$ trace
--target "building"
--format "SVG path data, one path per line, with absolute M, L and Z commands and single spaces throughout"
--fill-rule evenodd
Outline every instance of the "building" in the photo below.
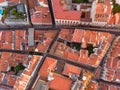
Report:
M 117 37 L 114 42 L 113 47 L 112 45 L 111 51 L 108 55 L 106 61 L 106 63 L 103 70 L 101 74 L 102 74 L 102 77 L 100 77 L 104 80 L 109 82 L 120 83 L 120 74 L 119 76 L 120 72 L 120 69 L 119 71 L 120 66 L 119 55 L 119 51 L 120 45 L 119 47 L 120 42 L 118 41 L 120 41 L 120 37 Z
M 30 80 L 33 76 L 36 70 L 36 68 L 40 62 L 42 57 L 43 56 L 38 56 L 34 55 L 30 60 L 27 68 L 24 69 L 22 74 L 19 76 L 15 82 L 15 84 L 13 88 L 13 90 L 26 90 L 28 84 Z
M 47 90 L 51 89 L 60 90 L 71 90 L 69 89 L 73 90 L 80 89 L 82 90 L 82 88 L 86 88 L 86 87 L 91 79 L 93 74 L 90 72 L 86 70 L 84 70 L 81 68 L 70 64 L 63 61 L 59 61 L 53 58 L 47 57 L 46 58 L 43 64 L 40 69 L 38 76 L 32 88 L 32 90 Z
M 112 11 L 112 4 L 110 0 L 95 0 L 92 5 L 92 10 L 90 11 L 92 11 L 91 15 L 92 13 L 92 24 L 96 25 L 97 26 L 102 26 L 107 25 L 110 19 Z
M 29 22 L 28 15 L 26 2 L 23 0 L 11 0 L 7 1 L 3 0 L 0 4 L 0 9 L 1 7 L 0 11 L 1 9 L 0 19 L 0 23 L 1 25 L 7 27 L 5 26 L 9 27 L 22 26 L 27 25 L 25 26 L 29 25 Z M 10 9 L 7 8 L 12 8 Z
M 29 0 L 30 12 L 31 20 L 33 25 L 52 25 L 52 21 L 50 12 L 48 4 L 48 1 L 46 0 L 34 0 L 36 1 L 32 0 Z
M 0 49 L 11 50 L 16 50 L 31 51 L 42 52 L 46 52 L 49 46 L 56 35 L 57 34 L 57 30 L 52 31 L 50 30 L 47 31 L 43 30 L 31 30 L 31 32 L 28 30 L 17 30 L 11 31 L 13 30 L 9 31 L 11 30 L 7 31 L 0 31 Z
M 86 30 L 82 30 L 76 29 L 75 30 L 63 29 L 60 33 L 57 40 L 53 45 L 50 51 L 51 54 L 54 54 L 58 56 L 69 60 L 74 62 L 82 64 L 87 66 L 98 67 L 104 56 L 109 48 L 110 44 L 113 39 L 114 35 L 110 34 L 111 33 L 99 32 Z M 93 49 L 93 53 L 92 51 Z
M 69 0 L 61 0 L 57 1 L 55 0 L 51 0 L 53 9 L 54 16 L 55 20 L 55 24 L 58 25 L 73 25 L 86 24 L 88 21 L 88 23 L 91 22 L 91 16 L 90 18 L 91 8 L 91 4 L 87 3 L 88 4 L 82 3 L 75 3 L 71 0 L 67 1 Z

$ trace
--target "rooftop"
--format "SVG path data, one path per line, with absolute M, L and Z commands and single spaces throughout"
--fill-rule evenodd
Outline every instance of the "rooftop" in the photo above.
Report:
M 109 21 L 112 10 L 112 7 L 110 3 L 110 0 L 104 0 L 103 2 L 99 1 L 98 1 L 96 5 L 95 14 L 94 21 L 99 22 L 106 22 L 106 25 L 108 21 Z
M 86 30 L 82 30 L 76 29 L 74 30 L 64 29 L 62 30 L 61 30 L 59 34 L 58 39 L 54 44 L 51 49 L 50 53 L 53 54 L 57 55 L 58 56 L 62 56 L 60 57 L 66 58 L 75 62 L 78 62 L 85 65 L 89 65 L 95 67 L 97 67 L 100 63 L 103 57 L 107 51 L 109 46 L 110 46 L 110 42 L 112 41 L 113 37 L 113 35 L 109 33 L 101 32 L 92 31 Z M 93 48 L 93 52 L 92 50 Z
M 41 77 L 42 80 L 42 78 L 46 80 L 47 80 L 48 74 L 49 74 L 49 70 L 52 71 L 56 70 L 55 69 L 56 63 L 57 65 L 57 60 L 56 60 L 52 58 L 48 58 L 48 56 L 45 60 L 45 61 L 42 66 L 39 72 L 39 73 Z
M 92 80 L 90 83 L 90 84 L 87 89 L 88 90 L 98 90 L 98 86 L 99 86 L 97 82 Z
M 49 86 L 50 89 L 61 90 L 70 90 L 72 83 L 73 82 L 69 79 L 65 77 L 55 74 L 53 76 L 54 80 L 50 81 Z M 58 83 L 58 81 L 59 81 L 59 82 Z
M 70 90 L 72 88 L 76 87 L 76 83 L 74 82 L 78 82 L 79 84 L 83 84 L 85 88 L 87 86 L 91 79 L 93 75 L 92 73 L 79 67 L 75 66 L 71 64 L 69 64 L 66 62 L 52 58 L 48 57 L 46 57 L 46 58 L 40 69 L 39 74 L 32 88 L 33 89 L 39 86 L 37 86 L 40 80 L 41 81 L 46 83 L 45 85 L 46 89 L 48 87 L 49 89 L 62 90 Z M 42 89 L 41 87 L 38 89 Z M 59 69 L 59 73 L 58 71 Z
M 0 72 L 1 70 L 0 77 L 0 82 L 9 86 L 14 86 L 15 82 L 19 75 L 18 74 L 18 73 L 22 74 L 19 72 L 20 70 L 18 72 L 14 70 L 16 66 L 20 63 L 24 66 L 26 67 L 27 66 L 29 61 L 28 56 L 29 55 L 24 54 L 20 54 L 8 52 L 3 52 L 1 53 L 0 62 Z
M 28 40 L 29 36 L 28 38 L 29 32 L 26 30 L 17 30 L 13 31 L 0 31 L 0 39 L 1 37 L 0 42 L 0 49 L 4 49 L 11 50 L 9 49 L 16 50 L 31 51 L 37 50 L 35 51 L 40 52 L 45 52 L 51 43 L 57 32 L 58 31 L 51 31 L 53 32 L 49 31 L 47 31 L 41 30 L 43 31 L 35 30 L 34 33 L 36 33 L 32 36 L 34 36 L 34 39 L 35 45 L 32 47 L 28 45 Z
M 30 5 L 30 7 L 32 7 L 30 10 L 32 23 L 35 24 L 39 25 L 40 24 L 52 24 L 51 14 L 50 13 L 48 4 L 47 0 L 37 0 L 33 1 L 28 1 L 31 2 Z M 33 6 L 33 4 L 34 4 L 34 5 Z
M 66 2 L 65 4 L 65 0 L 61 0 L 55 1 L 57 0 L 52 0 L 53 10 L 55 18 L 56 19 L 70 20 L 74 20 L 79 21 L 80 20 L 81 12 L 76 10 L 77 11 L 73 10 L 69 10 L 66 8 L 70 6 L 67 6 Z M 61 15 L 61 13 L 62 13 L 62 14 Z M 74 15 L 74 16 L 73 17 L 73 15 Z
M 63 74 L 64 74 L 69 76 L 69 74 L 75 74 L 79 76 L 81 72 L 81 68 L 77 67 L 73 65 L 67 64 L 66 63 L 64 67 Z
M 104 83 L 101 82 L 99 86 L 100 89 L 103 90 L 119 90 L 120 88 L 119 86 L 112 85 Z
M 105 72 L 103 75 L 103 77 L 100 77 L 107 81 L 111 82 L 115 82 L 120 83 L 120 77 L 119 72 L 120 74 L 119 67 L 120 69 L 119 55 L 120 52 L 119 51 L 120 46 L 119 45 L 120 38 L 118 36 L 115 40 L 115 43 L 114 43 L 112 48 L 111 49 L 110 56 L 109 54 L 107 58 L 106 62 L 107 60 L 105 67 L 104 65 L 105 69 L 101 72 Z
M 23 72 L 20 76 L 21 77 L 18 77 L 13 88 L 13 90 L 17 90 L 15 89 L 19 90 L 23 90 L 26 89 L 27 85 L 30 80 L 33 73 L 34 73 L 35 67 L 36 67 L 38 63 L 40 63 L 42 56 L 38 56 L 34 55 L 30 60 L 27 68 L 25 68 Z

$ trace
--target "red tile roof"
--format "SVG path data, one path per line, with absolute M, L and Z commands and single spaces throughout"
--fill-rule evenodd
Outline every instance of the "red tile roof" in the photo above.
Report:
M 80 21 L 81 12 L 76 10 L 77 11 L 73 10 L 67 10 L 66 8 L 66 4 L 62 5 L 61 2 L 62 4 L 62 0 L 57 0 L 59 1 L 53 0 L 52 0 L 53 10 L 55 18 L 56 19 L 70 20 L 73 20 Z M 62 14 L 61 15 L 61 13 L 62 13 Z M 74 16 L 73 17 L 73 15 L 74 15 Z
M 40 76 L 43 77 L 47 78 L 49 73 L 49 70 L 53 70 L 54 72 L 54 69 L 57 63 L 57 60 L 53 59 L 54 58 L 49 58 L 47 57 L 44 62 L 39 72 Z
M 78 61 L 79 55 L 79 53 L 78 52 L 73 50 L 74 51 L 71 50 L 69 51 L 68 52 L 68 56 L 67 57 L 68 59 Z
M 12 44 L 10 43 L 6 43 L 2 45 L 4 46 L 1 48 L 6 49 L 11 49 L 12 48 Z
M 98 83 L 94 81 L 91 81 L 90 86 L 87 90 L 98 90 Z
M 1 58 L 7 59 L 6 60 L 10 58 L 12 54 L 7 52 L 2 52 Z
M 106 68 L 107 67 L 108 68 L 112 68 L 112 66 L 113 58 L 107 58 Z
M 45 52 L 47 48 L 47 46 L 43 44 L 39 43 L 36 48 L 38 51 Z
M 108 88 L 109 88 L 107 84 L 101 83 L 100 84 L 99 88 L 100 86 L 100 90 L 108 90 Z
M 77 29 L 73 30 L 68 29 L 64 29 L 60 31 L 59 37 L 61 41 L 64 40 L 62 41 L 64 42 L 59 42 L 59 40 L 54 44 L 51 50 L 51 53 L 55 54 L 59 56 L 73 60 L 75 60 L 79 62 L 80 63 L 85 64 L 89 64 L 90 66 L 97 67 L 100 63 L 103 57 L 108 49 L 113 38 L 113 35 L 109 33 L 101 32 L 92 31 L 88 30 L 81 30 Z M 88 50 L 82 50 L 81 48 L 80 53 L 80 55 L 77 51 L 76 53 L 77 50 L 72 49 L 69 45 L 67 47 L 67 43 L 66 45 L 65 41 L 70 43 L 74 42 L 75 43 L 79 43 L 83 44 L 80 46 L 84 49 L 86 49 L 88 44 L 92 44 L 94 48 L 95 47 L 101 47 L 99 48 L 98 48 L 98 52 L 93 53 L 89 58 L 88 54 Z M 69 39 L 66 37 L 70 37 Z
M 71 73 L 73 74 L 80 75 L 81 69 L 81 68 L 68 64 L 65 64 L 64 71 L 63 69 L 63 74 L 68 75 Z
M 100 76 L 102 69 L 103 68 L 99 66 L 97 69 L 97 71 L 95 73 L 95 79 L 98 79 Z
M 98 55 L 94 54 L 91 54 L 90 57 L 89 61 L 88 59 L 88 64 L 95 66 L 96 66 L 96 63 L 98 59 Z
M 31 11 L 32 15 L 31 15 L 31 19 L 33 24 L 52 24 L 51 14 L 50 14 L 49 7 L 45 7 L 41 5 L 36 5 L 36 6 L 34 6 L 35 8 L 34 9 L 35 9 L 35 11 Z M 43 4 L 47 5 L 48 6 L 48 3 L 47 0 L 36 0 L 38 3 L 43 2 Z M 34 1 L 29 1 L 34 3 Z M 33 5 L 30 4 L 32 7 Z M 35 4 L 34 4 L 35 5 Z
M 65 77 L 55 74 L 53 75 L 54 79 L 55 80 L 50 81 L 49 86 L 49 88 L 56 90 L 70 90 L 72 83 L 73 82 L 69 79 Z
M 120 87 L 118 86 L 105 83 L 100 82 L 99 88 L 101 89 L 99 90 L 120 90 Z
M 6 61 L 6 62 L 3 60 L 1 60 L 0 63 L 0 71 L 2 71 L 7 72 L 9 69 L 9 62 Z
M 15 82 L 17 78 L 17 77 L 13 75 L 9 75 L 7 79 L 7 85 L 12 86 L 14 86 Z
M 74 42 L 82 43 L 82 39 L 84 34 L 84 30 L 77 30 L 77 28 L 74 32 L 72 40 Z
M 5 0 L 0 0 L 0 3 L 5 2 Z
M 64 40 L 71 41 L 73 36 L 74 31 L 69 29 L 62 29 L 59 34 L 59 38 L 66 39 Z
M 115 70 L 109 69 L 108 68 L 105 76 L 105 78 L 106 80 L 111 82 L 113 79 L 115 74 Z
M 112 10 L 111 5 L 109 0 L 107 3 L 98 3 L 96 4 L 95 15 L 95 21 L 102 22 L 108 22 L 109 18 L 110 15 Z
M 112 48 L 110 54 L 107 59 L 106 66 L 105 65 L 106 68 L 104 76 L 105 74 L 105 78 L 104 79 L 111 82 L 118 82 L 119 79 L 120 81 L 120 77 L 119 72 L 120 74 L 119 69 L 120 65 L 119 56 L 120 51 L 118 50 L 120 49 L 119 40 L 120 40 L 119 37 L 116 37 L 115 43 Z
M 81 49 L 80 51 L 80 55 L 78 61 L 83 64 L 86 64 L 88 61 L 89 60 L 88 55 L 88 51 L 86 50 Z
M 120 90 L 120 87 L 114 86 L 115 85 L 110 85 L 109 88 L 109 90 Z
M 20 76 L 18 79 L 17 77 L 17 79 L 14 86 L 13 90 L 22 90 L 26 89 L 26 87 L 31 77 L 31 75 L 33 72 L 36 66 L 41 59 L 41 56 L 38 56 L 34 55 L 29 62 L 29 65 L 28 66 L 23 72 Z
M 66 37 L 69 33 L 69 29 L 62 29 L 59 34 L 59 37 L 65 39 Z

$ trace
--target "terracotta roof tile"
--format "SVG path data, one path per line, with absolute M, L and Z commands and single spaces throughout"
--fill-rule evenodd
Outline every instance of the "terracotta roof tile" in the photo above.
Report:
M 53 8 L 55 19 L 59 19 L 68 20 L 74 20 L 79 21 L 80 20 L 81 12 L 79 11 L 70 10 L 66 10 L 66 5 L 62 5 L 60 0 L 59 1 L 53 0 L 52 0 Z M 62 14 L 61 15 L 61 13 L 62 13 Z M 72 14 L 71 15 L 71 13 L 72 13 Z M 74 15 L 74 16 L 73 17 L 73 15 Z
M 11 53 L 7 52 L 2 52 L 1 58 L 8 59 L 11 57 Z
M 108 68 L 112 68 L 113 58 L 108 58 L 107 60 L 106 67 Z
M 90 42 L 90 36 L 92 32 L 88 30 L 88 32 L 87 30 L 84 34 L 84 39 L 86 42 Z
M 31 11 L 31 19 L 33 24 L 52 24 L 51 15 L 49 9 L 47 0 L 36 0 L 37 4 L 38 3 L 44 2 L 42 3 L 46 6 L 39 5 L 41 4 L 35 5 L 36 4 L 32 5 L 30 2 L 30 6 L 32 6 L 35 10 L 36 11 L 32 11 L 32 8 Z M 34 1 L 29 1 L 32 2 L 34 3 Z M 34 6 L 35 7 L 33 7 L 33 6 Z
M 54 71 L 55 65 L 56 67 L 57 61 L 55 59 L 51 58 L 49 58 L 47 57 L 44 62 L 39 72 L 39 74 L 43 77 L 47 78 L 48 76 L 49 71 L 48 73 L 49 70 L 47 69 L 50 69 Z
M 107 84 L 101 83 L 100 84 L 100 90 L 108 90 L 108 88 L 109 88 Z
M 95 21 L 102 22 L 107 22 L 109 20 L 109 16 L 111 13 L 112 7 L 111 9 L 110 0 L 109 2 L 105 4 L 106 3 L 98 3 L 96 4 L 95 17 Z
M 83 64 L 86 64 L 88 61 L 89 60 L 88 55 L 88 51 L 86 50 L 81 49 L 80 51 L 79 62 Z
M 20 76 L 18 79 L 17 77 L 17 79 L 14 86 L 13 90 L 17 90 L 15 89 L 19 90 L 22 90 L 26 88 L 26 86 L 30 79 L 30 77 L 32 73 L 38 62 L 39 61 L 41 60 L 41 56 L 36 56 L 34 55 L 29 62 L 29 65 L 28 66 L 23 72 Z M 26 71 L 27 69 L 27 73 Z
M 120 88 L 120 87 L 114 86 L 115 85 L 110 85 L 109 88 L 109 90 L 119 90 Z
M 0 71 L 8 71 L 9 67 L 9 63 L 4 61 L 0 61 Z
M 47 46 L 43 44 L 39 43 L 37 46 L 38 51 L 40 51 L 45 52 L 47 48 Z
M 107 81 L 112 81 L 114 77 L 115 73 L 115 71 L 110 69 L 107 69 L 107 70 L 105 78 Z
M 95 73 L 95 79 L 98 79 L 100 77 L 102 69 L 102 67 L 98 66 L 98 68 L 96 72 Z
M 12 44 L 10 43 L 4 43 L 2 48 L 5 49 L 11 49 L 12 48 Z
M 112 64 L 112 68 L 114 69 L 118 69 L 119 68 L 118 65 L 119 60 L 120 59 L 114 58 Z
M 82 39 L 84 34 L 84 30 L 77 30 L 77 28 L 74 32 L 73 36 L 72 41 L 80 43 L 82 42 Z
M 119 38 L 117 37 L 115 41 L 116 41 L 111 50 L 110 54 L 107 59 L 106 66 L 105 65 L 106 69 L 105 72 L 106 70 L 105 74 L 106 72 L 105 76 L 107 81 L 116 82 L 117 82 L 117 81 L 120 77 L 118 74 L 119 73 L 119 69 L 118 69 L 120 65 L 118 54 L 119 54 Z M 111 69 L 112 69 L 112 70 L 111 71 Z
M 56 90 L 70 90 L 72 82 L 71 80 L 65 77 L 55 74 L 53 75 L 54 79 L 55 80 L 50 81 L 49 86 L 49 88 Z
M 7 85 L 14 86 L 15 82 L 17 78 L 16 76 L 10 75 L 8 79 L 7 80 Z
M 92 66 L 96 66 L 96 63 L 98 59 L 98 55 L 92 54 L 91 53 L 90 58 L 88 61 L 88 65 L 89 64 Z
M 87 90 L 98 90 L 98 83 L 94 81 L 91 81 L 90 86 Z
M 21 43 L 19 38 L 15 38 L 15 48 L 16 50 L 20 50 Z
M 68 59 L 78 61 L 79 55 L 76 51 L 72 50 L 74 51 L 68 51 L 68 56 L 67 57 Z
M 64 71 L 63 69 L 63 74 L 68 75 L 71 73 L 78 75 L 80 75 L 81 69 L 81 68 L 68 64 L 65 64 Z
M 65 39 L 65 38 L 68 34 L 69 33 L 69 29 L 62 29 L 59 34 L 59 37 Z
M 5 2 L 5 0 L 0 0 L 0 3 Z

